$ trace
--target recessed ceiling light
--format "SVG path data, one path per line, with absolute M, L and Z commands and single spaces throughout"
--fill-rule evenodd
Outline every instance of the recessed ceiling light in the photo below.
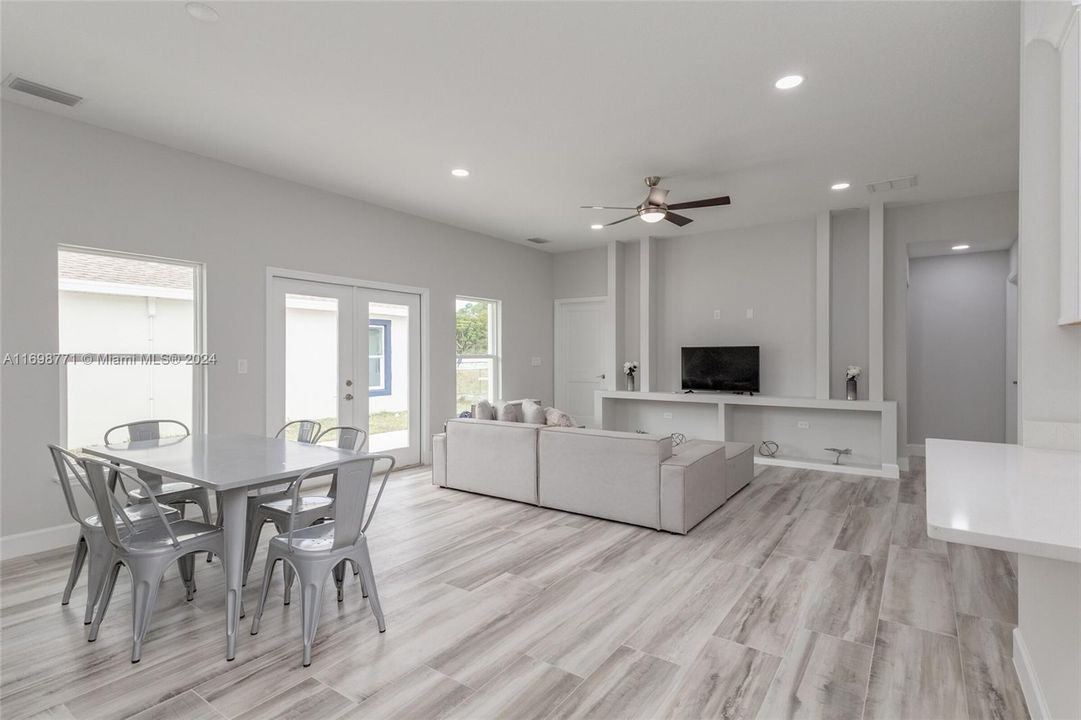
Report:
M 191 17 L 202 22 L 213 23 L 219 19 L 219 13 L 213 8 L 205 4 L 197 2 L 190 2 L 185 5 L 186 10 Z
M 456 177 L 462 178 L 470 176 L 470 171 L 466 169 L 462 168 L 456 168 L 451 170 L 451 174 Z
M 783 90 L 793 89 L 803 83 L 804 79 L 802 75 L 789 75 L 778 79 L 775 83 L 775 88 Z
M 604 226 L 601 224 L 593 224 L 590 226 L 592 230 L 598 230 L 603 229 Z
M 603 207 L 601 206 L 592 206 L 592 209 L 597 210 L 603 209 Z
M 960 245 L 956 245 L 951 247 L 951 250 L 956 251 L 965 250 L 970 248 L 970 245 L 966 244 L 962 244 Z
M 848 189 L 850 187 L 850 183 L 846 182 L 840 182 L 832 185 L 831 189 L 836 191 Z

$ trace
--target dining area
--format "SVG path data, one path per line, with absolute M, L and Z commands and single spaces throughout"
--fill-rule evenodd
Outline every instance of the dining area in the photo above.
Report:
M 69 605 L 76 587 L 85 582 L 84 629 L 87 643 L 97 641 L 123 569 L 131 577 L 131 663 L 139 663 L 145 654 L 171 653 L 169 642 L 156 647 L 153 621 L 156 604 L 174 602 L 159 593 L 172 590 L 177 583 L 163 581 L 175 565 L 185 603 L 193 603 L 203 584 L 215 597 L 199 597 L 200 606 L 224 612 L 224 658 L 232 662 L 243 649 L 241 621 L 250 617 L 250 635 L 257 635 L 279 564 L 282 575 L 282 605 L 292 606 L 294 584 L 298 588 L 300 625 L 302 667 L 310 666 L 328 578 L 333 578 L 339 605 L 345 599 L 347 582 L 356 583 L 382 634 L 386 628 L 366 536 L 396 462 L 390 455 L 366 454 L 367 431 L 353 426 L 322 427 L 315 419 L 288 422 L 272 437 L 237 434 L 193 434 L 184 423 L 174 420 L 139 420 L 108 429 L 100 444 L 84 446 L 75 452 L 50 444 L 48 449 L 68 511 L 79 528 L 60 604 Z M 243 590 L 249 579 L 260 589 L 255 607 L 244 607 Z M 256 557 L 266 551 L 262 576 L 254 566 Z M 268 523 L 275 529 L 268 543 L 263 530 Z

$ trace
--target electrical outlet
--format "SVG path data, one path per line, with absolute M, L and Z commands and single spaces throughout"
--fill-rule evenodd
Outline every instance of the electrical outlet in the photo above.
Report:
M 797 427 L 800 429 L 809 429 L 810 425 L 809 421 L 804 421 L 802 420 L 797 422 Z
M 754 315 L 754 311 L 753 308 L 748 308 L 746 311 L 746 319 L 753 319 Z
M 531 361 L 531 365 L 534 367 L 540 367 L 542 363 L 542 358 L 540 357 L 532 357 Z
M 245 359 L 237 359 L 237 374 L 247 374 L 248 370 L 248 361 Z
M 669 420 L 673 419 L 673 414 L 670 412 L 665 412 L 663 415 L 664 419 Z
M 714 310 L 713 315 L 714 320 L 720 320 L 721 318 L 721 312 L 718 308 L 718 310 Z

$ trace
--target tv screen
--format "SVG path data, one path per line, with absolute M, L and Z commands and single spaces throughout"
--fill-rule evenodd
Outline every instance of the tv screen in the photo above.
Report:
M 687 390 L 742 392 L 759 393 L 759 346 L 739 346 L 737 347 L 682 347 L 682 389 Z

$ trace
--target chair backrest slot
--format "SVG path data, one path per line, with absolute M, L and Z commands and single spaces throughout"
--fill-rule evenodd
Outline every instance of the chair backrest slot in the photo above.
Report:
M 297 442 L 309 444 L 314 443 L 320 434 L 321 424 L 314 420 L 296 420 L 287 423 L 281 427 L 275 435 L 275 438 L 281 438 L 287 435 L 291 428 L 296 427 L 297 435 Z

